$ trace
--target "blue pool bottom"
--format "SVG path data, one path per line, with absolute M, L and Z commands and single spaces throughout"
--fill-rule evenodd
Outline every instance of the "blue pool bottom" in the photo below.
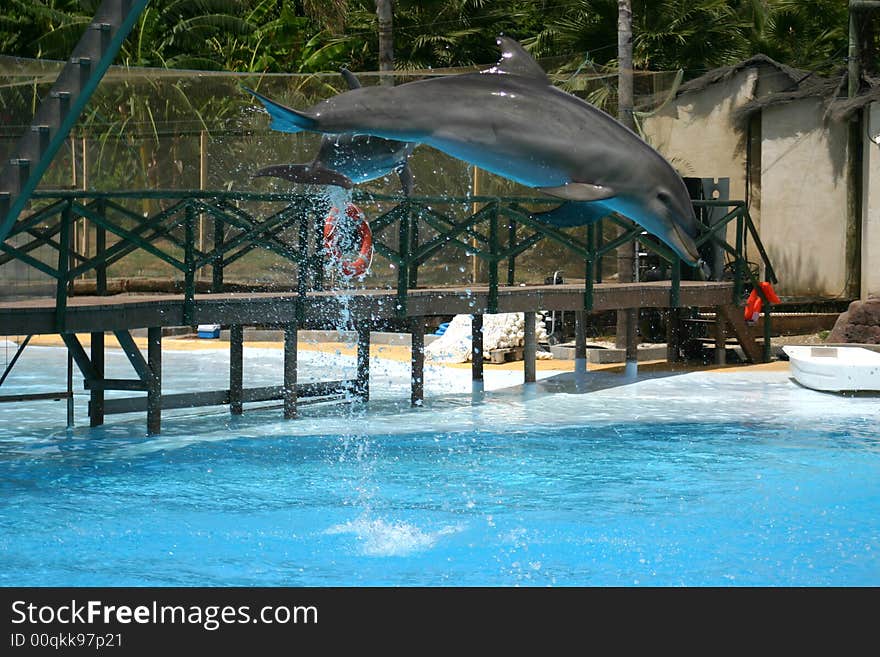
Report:
M 406 367 L 388 362 L 374 373 L 375 402 L 369 405 L 306 407 L 300 420 L 283 422 L 277 409 L 258 409 L 233 419 L 223 410 L 168 414 L 161 437 L 144 437 L 143 417 L 114 417 L 101 429 L 57 430 L 57 407 L 48 402 L 1 407 L 0 452 L 0 584 L 7 586 L 360 586 L 364 585 L 613 586 L 877 586 L 880 582 L 880 460 L 877 426 L 880 404 L 877 398 L 847 398 L 801 389 L 783 373 L 699 373 L 641 380 L 625 385 L 596 374 L 594 392 L 576 393 L 569 375 L 550 375 L 535 387 L 503 380 L 478 400 L 465 393 L 467 371 L 429 370 L 426 409 L 405 406 Z M 38 388 L 64 352 L 45 348 L 18 374 Z M 165 365 L 195 381 L 209 366 L 201 355 L 168 352 Z M 250 354 L 254 375 L 277 376 L 281 353 Z M 324 365 L 344 372 L 355 365 L 341 356 L 329 355 Z

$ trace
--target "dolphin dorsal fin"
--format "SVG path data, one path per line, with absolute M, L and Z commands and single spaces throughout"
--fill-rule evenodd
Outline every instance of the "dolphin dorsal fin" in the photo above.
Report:
M 481 72 L 492 74 L 506 74 L 522 76 L 540 80 L 550 84 L 545 72 L 533 57 L 524 49 L 520 43 L 509 37 L 499 36 L 496 41 L 501 50 L 501 58 L 496 65 Z
M 356 89 L 361 87 L 361 84 L 357 76 L 346 68 L 343 67 L 340 72 L 347 84 L 350 90 Z

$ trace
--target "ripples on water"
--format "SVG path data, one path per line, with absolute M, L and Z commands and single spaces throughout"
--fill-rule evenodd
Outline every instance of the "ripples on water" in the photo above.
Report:
M 222 409 L 165 413 L 162 436 L 147 438 L 142 415 L 110 416 L 104 428 L 64 430 L 63 401 L 0 406 L 0 585 L 880 585 L 880 462 L 877 425 L 880 399 L 828 396 L 798 387 L 783 374 L 694 374 L 644 379 L 626 387 L 605 375 L 591 375 L 595 392 L 576 395 L 570 375 L 547 379 L 536 388 L 503 384 L 497 372 L 487 371 L 487 393 L 481 402 L 472 401 L 468 370 L 427 370 L 425 409 L 410 409 L 406 364 L 377 361 L 370 406 L 303 406 L 300 420 L 283 422 L 278 408 L 255 409 L 233 419 Z M 222 387 L 212 374 L 222 370 L 223 351 L 165 353 L 167 392 Z M 62 349 L 31 348 L 8 383 L 22 390 L 57 389 L 66 359 Z M 279 351 L 246 349 L 246 385 L 278 384 L 281 356 Z M 301 353 L 302 374 L 320 371 L 322 377 L 352 376 L 355 358 Z M 107 368 L 124 372 L 124 357 L 110 351 Z M 77 397 L 77 416 L 83 425 L 85 396 Z

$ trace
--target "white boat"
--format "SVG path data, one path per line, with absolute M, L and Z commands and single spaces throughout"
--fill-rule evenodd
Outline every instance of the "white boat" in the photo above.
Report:
M 796 381 L 804 386 L 815 390 L 835 392 L 880 392 L 880 353 L 860 347 L 802 346 L 786 346 L 782 348 L 788 356 L 792 373 Z

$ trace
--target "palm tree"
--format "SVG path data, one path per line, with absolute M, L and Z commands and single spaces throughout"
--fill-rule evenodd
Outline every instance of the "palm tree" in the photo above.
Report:
M 631 129 L 635 130 L 633 111 L 633 17 L 631 0 L 618 0 L 618 120 Z M 635 343 L 636 309 L 629 308 L 617 311 L 616 346 L 626 348 L 626 359 L 631 360 L 635 355 Z M 634 281 L 634 269 L 636 245 L 630 241 L 617 248 L 618 279 L 621 283 Z
M 393 19 L 392 4 L 391 0 L 376 0 L 376 10 L 378 22 L 378 48 L 379 70 L 382 72 L 393 72 L 394 68 L 393 29 Z M 393 76 L 384 75 L 380 77 L 382 85 L 393 85 L 394 81 Z
M 845 57 L 848 40 L 848 3 L 837 0 L 814 0 L 807 2 L 788 0 L 768 0 L 766 17 L 761 31 L 755 33 L 752 48 L 787 64 L 827 74 L 842 65 Z

